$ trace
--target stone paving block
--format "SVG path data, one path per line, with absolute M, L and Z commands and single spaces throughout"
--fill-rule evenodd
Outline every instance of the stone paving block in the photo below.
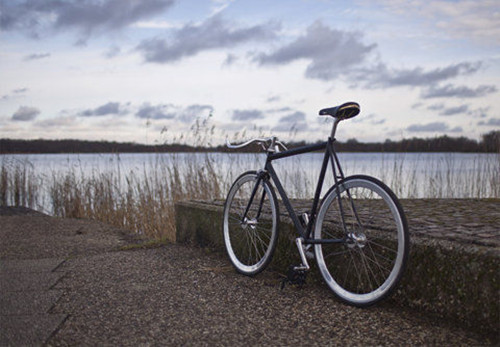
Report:
M 0 316 L 0 346 L 33 346 L 45 344 L 54 331 L 63 323 L 67 316 L 63 314 L 54 314 L 48 315 L 42 315 Z

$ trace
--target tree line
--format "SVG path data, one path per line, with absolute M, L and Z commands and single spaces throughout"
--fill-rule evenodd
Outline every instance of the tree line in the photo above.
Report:
M 109 153 L 184 152 L 260 152 L 260 146 L 251 146 L 238 150 L 230 150 L 225 146 L 208 147 L 192 146 L 184 144 L 168 144 L 148 145 L 129 142 L 90 141 L 69 139 L 59 140 L 50 140 L 40 139 L 34 140 L 0 139 L 0 154 L 27 154 L 56 153 Z M 354 139 L 350 139 L 345 142 L 337 141 L 335 147 L 339 152 L 479 152 L 500 153 L 500 131 L 492 131 L 483 135 L 479 141 L 463 137 L 455 137 L 443 136 L 432 138 L 417 138 L 403 139 L 398 141 L 386 140 L 382 142 L 360 142 Z M 289 149 L 309 144 L 305 142 L 294 142 L 288 144 Z

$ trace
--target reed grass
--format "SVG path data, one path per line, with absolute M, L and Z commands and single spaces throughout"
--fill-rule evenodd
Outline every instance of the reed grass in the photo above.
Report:
M 35 208 L 38 202 L 40 187 L 42 183 L 36 175 L 33 165 L 28 160 L 14 161 L 7 162 L 3 160 L 0 169 L 0 206 L 12 205 L 13 206 L 23 206 L 31 208 Z
M 7 156 L 3 157 L 0 168 L 0 206 L 24 206 L 40 210 L 55 216 L 77 218 L 90 218 L 157 239 L 175 240 L 175 203 L 184 200 L 206 200 L 223 199 L 235 177 L 247 169 L 262 167 L 262 155 L 248 156 L 198 154 L 194 155 L 169 154 L 155 156 L 153 161 L 143 164 L 142 168 L 124 169 L 120 161 L 120 156 L 116 155 L 116 167 L 108 171 L 85 170 L 73 167 L 65 171 L 53 171 L 49 176 L 39 173 L 30 161 L 8 160 Z M 500 154 L 491 160 L 476 160 L 472 168 L 466 166 L 449 156 L 427 164 L 423 167 L 415 160 L 410 166 L 405 164 L 406 159 L 403 155 L 391 160 L 385 160 L 378 173 L 371 173 L 386 182 L 400 198 L 500 198 Z M 315 181 L 309 178 L 307 165 L 298 161 L 290 169 L 278 172 L 291 198 L 312 198 Z M 348 174 L 363 172 L 362 168 L 350 168 Z
M 73 171 L 62 173 L 54 173 L 49 190 L 53 214 L 57 216 L 77 218 L 89 218 L 101 221 L 158 239 L 166 239 L 170 241 L 175 241 L 175 216 L 174 203 L 181 200 L 191 200 L 222 199 L 222 189 L 218 175 L 215 173 L 213 160 L 207 155 L 200 164 L 193 161 L 188 162 L 185 170 L 181 172 L 179 158 L 174 156 L 171 163 L 164 163 L 159 156 L 155 162 L 144 166 L 141 172 L 130 171 L 123 175 L 120 170 L 102 173 L 94 173 L 89 177 L 77 174 Z

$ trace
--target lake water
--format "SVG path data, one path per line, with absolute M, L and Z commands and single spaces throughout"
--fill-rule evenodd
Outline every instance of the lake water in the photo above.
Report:
M 393 189 L 400 198 L 414 197 L 419 198 L 446 197 L 451 198 L 479 198 L 499 196 L 500 168 L 500 154 L 466 153 L 338 153 L 345 175 L 360 174 L 370 175 L 380 179 Z M 0 165 L 7 167 L 23 165 L 36 176 L 46 183 L 68 173 L 72 173 L 82 179 L 105 173 L 112 173 L 119 176 L 123 184 L 130 175 L 140 178 L 154 174 L 159 171 L 166 172 L 165 168 L 175 169 L 181 173 L 215 173 L 222 184 L 222 188 L 227 191 L 232 181 L 243 171 L 261 169 L 265 161 L 265 154 L 189 153 L 127 153 L 123 154 L 48 154 L 26 155 L 0 155 Z M 303 198 L 312 197 L 319 174 L 323 157 L 322 153 L 310 153 L 283 159 L 272 162 L 290 197 Z M 333 178 L 331 172 L 326 177 L 326 186 L 332 185 Z

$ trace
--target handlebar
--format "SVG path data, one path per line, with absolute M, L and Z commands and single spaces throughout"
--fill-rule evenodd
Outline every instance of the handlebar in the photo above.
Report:
M 253 143 L 259 144 L 265 151 L 272 152 L 279 152 L 279 145 L 285 150 L 288 148 L 283 143 L 273 136 L 268 138 L 255 138 L 240 144 L 231 144 L 226 138 L 226 146 L 231 149 L 237 149 L 245 147 Z

